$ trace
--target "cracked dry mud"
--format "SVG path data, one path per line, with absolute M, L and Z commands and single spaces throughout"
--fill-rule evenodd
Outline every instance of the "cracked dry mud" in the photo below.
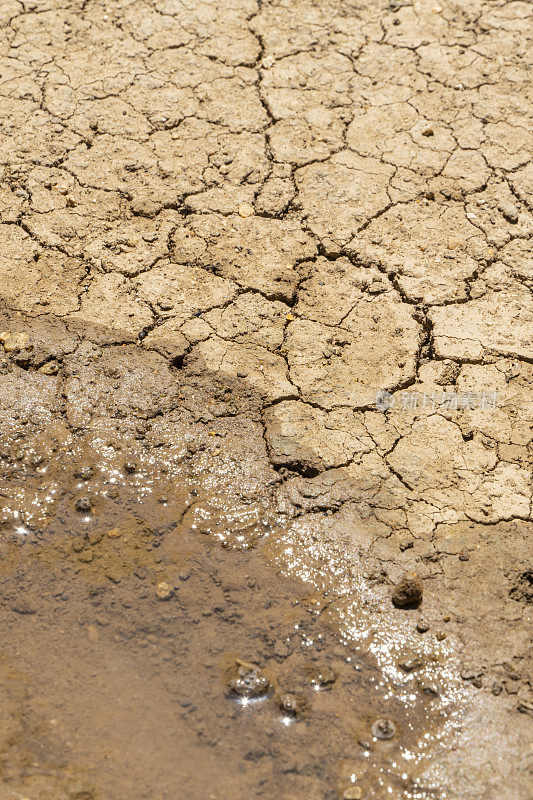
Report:
M 533 328 L 531 113 L 531 6 L 519 0 L 362 1 L 340 0 L 4 0 L 0 5 L 0 565 L 0 800 L 245 800 L 365 800 L 525 800 L 531 796 L 533 741 L 531 692 Z M 417 571 L 424 594 L 420 608 L 395 608 L 390 598 L 403 573 Z M 231 693 L 235 674 L 260 697 Z

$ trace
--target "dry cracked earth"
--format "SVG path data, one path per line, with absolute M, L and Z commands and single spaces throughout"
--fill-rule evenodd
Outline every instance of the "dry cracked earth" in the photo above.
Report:
M 531 100 L 531 5 L 517 0 L 2 0 L 0 7 L 0 619 L 0 800 L 242 800 L 430 799 L 437 800 L 525 800 L 531 796 L 533 741 L 531 614 L 533 362 Z M 403 572 L 416 570 L 424 586 L 419 608 L 394 608 L 390 594 Z M 236 664 L 250 694 L 232 690 L 231 664 Z

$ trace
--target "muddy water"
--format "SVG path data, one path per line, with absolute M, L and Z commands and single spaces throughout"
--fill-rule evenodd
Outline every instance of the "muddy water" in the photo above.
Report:
M 237 800 L 253 797 L 317 800 L 324 798 L 445 798 L 447 790 L 432 767 L 431 754 L 453 734 L 454 719 L 462 701 L 451 676 L 452 651 L 447 644 L 416 630 L 419 611 L 408 611 L 399 628 L 379 623 L 380 612 L 391 601 L 384 576 L 367 576 L 353 558 L 348 559 L 323 514 L 305 525 L 276 513 L 263 497 L 241 481 L 217 452 L 186 438 L 164 418 L 147 423 L 102 418 L 79 430 L 21 406 L 1 428 L 2 512 L 0 577 L 2 640 L 0 666 L 2 723 L 0 797 L 32 800 L 178 798 Z

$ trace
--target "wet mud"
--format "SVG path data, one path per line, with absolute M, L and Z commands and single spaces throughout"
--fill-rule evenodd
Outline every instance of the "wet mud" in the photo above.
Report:
M 89 431 L 73 432 L 59 422 L 41 425 L 35 417 L 15 412 L 16 423 L 2 428 L 2 481 L 9 481 L 10 500 L 3 510 L 1 566 L 2 682 L 6 731 L 2 751 L 2 797 L 131 799 L 150 797 L 268 798 L 385 797 L 391 789 L 397 797 L 424 797 L 417 778 L 425 767 L 423 751 L 444 722 L 437 691 L 420 676 L 442 664 L 442 656 L 403 660 L 409 699 L 386 690 L 381 670 L 370 650 L 343 636 L 334 621 L 332 593 L 283 575 L 281 558 L 275 556 L 283 537 L 282 521 L 261 498 L 245 498 L 223 478 L 213 481 L 195 461 L 207 451 L 204 444 L 196 450 L 165 423 L 163 429 L 175 449 L 173 456 L 145 444 L 146 431 L 127 432 L 122 423 L 104 418 Z
M 135 469 L 95 462 L 94 458 L 62 462 L 60 496 L 44 526 L 32 518 L 3 533 L 2 552 L 3 704 L 10 730 L 2 745 L 3 796 L 42 798 L 205 798 L 289 797 L 293 798 L 386 797 L 390 786 L 395 796 L 425 797 L 417 787 L 425 740 L 443 724 L 437 696 L 420 679 L 423 661 L 405 661 L 405 669 L 411 674 L 410 702 L 385 691 L 379 666 L 366 649 L 342 640 L 323 614 L 331 598 L 277 575 L 262 550 L 279 535 L 276 523 L 252 507 L 236 513 L 230 502 L 210 514 L 208 524 L 189 521 L 195 510 L 209 507 L 202 484 L 177 470 L 171 486 L 145 472 L 142 463 Z M 47 467 L 43 463 L 26 481 L 34 486 Z M 82 482 L 75 476 L 91 465 L 94 476 Z M 78 501 L 89 498 L 91 509 Z M 75 451 L 84 441 L 70 444 Z
M 221 376 L 174 367 L 135 346 L 100 346 L 106 331 L 85 328 L 81 334 L 45 322 L 4 317 L 32 339 L 7 353 L 2 366 L 3 404 L 0 429 L 2 513 L 0 574 L 1 662 L 3 729 L 0 769 L 2 798 L 105 800 L 184 797 L 224 800 L 254 797 L 312 800 L 322 798 L 438 798 L 478 796 L 468 785 L 480 748 L 459 746 L 460 761 L 452 760 L 462 736 L 476 736 L 485 756 L 495 756 L 479 734 L 488 714 L 500 713 L 501 700 L 482 690 L 479 669 L 461 677 L 460 649 L 450 617 L 422 591 L 427 582 L 409 572 L 396 577 L 358 552 L 350 519 L 330 510 L 289 514 L 285 477 L 265 467 L 261 427 L 253 412 L 255 397 L 244 380 L 236 384 Z M 528 704 L 521 690 L 524 706 L 506 746 L 527 747 Z M 49 370 L 49 358 L 38 355 L 38 344 L 61 355 L 60 369 Z M 518 783 L 516 797 L 526 796 L 528 775 L 525 761 L 522 787 Z M 468 724 L 468 714 L 482 715 Z

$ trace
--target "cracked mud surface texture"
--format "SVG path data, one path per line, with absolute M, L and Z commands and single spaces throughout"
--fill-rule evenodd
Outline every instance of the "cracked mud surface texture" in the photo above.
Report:
M 480 743 L 470 761 L 464 739 L 444 781 L 450 798 L 527 797 L 523 758 L 532 739 L 516 706 L 531 703 L 532 656 L 528 633 L 531 593 L 533 363 L 531 102 L 531 6 L 523 2 L 377 2 L 232 0 L 228 2 L 6 0 L 0 7 L 0 277 L 3 411 L 31 409 L 41 419 L 55 414 L 74 430 L 90 428 L 102 414 L 152 419 L 191 404 L 194 427 L 229 419 L 255 452 L 258 469 L 246 477 L 277 511 L 325 541 L 335 531 L 349 557 L 364 562 L 363 572 L 395 580 L 401 570 L 417 567 L 435 619 L 450 615 L 448 629 L 482 700 L 501 719 L 502 753 L 519 753 L 514 766 L 497 760 L 483 736 L 483 713 L 468 716 Z M 388 391 L 386 407 L 375 407 L 376 392 Z M 230 441 L 223 450 L 238 459 L 240 448 Z

